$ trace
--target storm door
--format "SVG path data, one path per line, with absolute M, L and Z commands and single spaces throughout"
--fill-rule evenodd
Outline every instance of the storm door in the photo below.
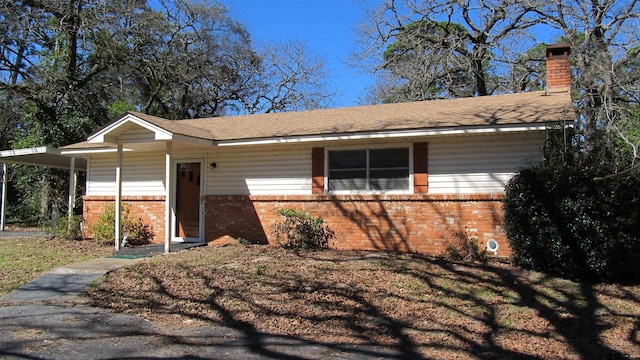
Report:
M 173 236 L 174 240 L 188 242 L 201 242 L 201 198 L 202 162 L 177 162 L 175 166 L 175 219 L 173 229 Z

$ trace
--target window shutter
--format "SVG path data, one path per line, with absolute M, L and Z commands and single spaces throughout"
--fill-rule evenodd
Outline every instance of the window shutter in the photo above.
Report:
M 324 148 L 319 147 L 317 148 L 312 148 L 312 194 L 324 194 Z
M 414 173 L 414 193 L 428 193 L 428 143 L 413 143 Z

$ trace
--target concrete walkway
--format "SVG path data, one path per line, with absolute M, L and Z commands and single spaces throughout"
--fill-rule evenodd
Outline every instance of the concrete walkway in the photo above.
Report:
M 0 232 L 0 239 L 17 239 L 24 238 L 43 237 L 47 237 L 52 235 L 44 231 L 28 230 L 5 230 Z
M 134 315 L 120 314 L 98 308 L 76 305 L 71 300 L 90 284 L 108 271 L 146 260 L 139 257 L 122 258 L 110 257 L 91 260 L 54 269 L 0 298 L 0 359 L 241 359 L 396 359 L 405 358 L 402 353 L 372 345 L 362 345 L 323 343 L 287 336 L 260 332 L 250 328 L 235 328 L 213 324 L 204 326 L 169 329 Z
M 51 303 L 67 301 L 78 295 L 90 284 L 108 272 L 119 268 L 128 265 L 144 260 L 144 258 L 137 258 L 129 259 L 121 258 L 105 257 L 68 265 L 60 268 L 56 268 L 43 274 L 37 278 L 19 288 L 0 298 L 0 304 L 5 303 L 10 303 L 14 304 L 21 303 L 44 302 Z

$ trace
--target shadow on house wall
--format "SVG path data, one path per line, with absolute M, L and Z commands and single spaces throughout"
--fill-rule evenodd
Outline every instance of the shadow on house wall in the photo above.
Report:
M 242 238 L 255 243 L 274 243 L 271 232 L 272 226 L 283 219 L 276 213 L 278 209 L 290 208 L 321 217 L 337 236 L 329 243 L 332 248 L 350 250 L 375 250 L 432 254 L 443 253 L 449 239 L 458 233 L 477 239 L 482 247 L 486 241 L 492 239 L 500 243 L 500 256 L 508 256 L 510 252 L 502 229 L 502 194 L 484 194 L 479 195 L 379 195 L 339 196 L 325 195 L 295 196 L 206 196 L 205 201 L 205 241 L 217 243 Z

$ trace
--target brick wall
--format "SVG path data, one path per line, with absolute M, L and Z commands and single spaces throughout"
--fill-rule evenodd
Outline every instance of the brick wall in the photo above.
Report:
M 510 250 L 502 229 L 503 212 L 502 207 L 503 194 L 461 195 L 420 195 L 346 196 L 315 195 L 305 196 L 205 196 L 205 241 L 210 242 L 218 239 L 239 237 L 264 243 L 274 243 L 270 227 L 281 219 L 275 212 L 280 208 L 291 208 L 322 217 L 336 234 L 330 245 L 337 249 L 362 249 L 439 254 L 443 252 L 448 241 L 458 232 L 477 239 L 483 248 L 487 240 L 494 239 L 500 244 L 498 256 L 510 256 Z
M 487 240 L 494 239 L 500 244 L 498 256 L 509 256 L 511 252 L 502 229 L 503 212 L 502 207 L 503 194 L 487 194 L 433 195 L 419 194 L 415 195 L 372 195 L 342 196 L 320 195 L 298 196 L 227 196 L 217 195 L 205 197 L 205 242 L 211 242 L 221 239 L 235 239 L 239 237 L 263 243 L 274 243 L 271 233 L 271 226 L 282 219 L 275 212 L 281 208 L 291 208 L 322 217 L 336 234 L 330 245 L 337 249 L 382 250 L 431 254 L 441 254 L 455 233 L 463 233 L 478 240 L 483 248 Z M 123 202 L 129 205 L 132 213 L 136 213 L 147 223 L 151 225 L 156 235 L 154 242 L 164 242 L 164 196 L 140 196 L 136 197 L 123 197 Z M 85 229 L 89 229 L 98 218 L 108 203 L 113 203 L 114 196 L 84 196 Z
M 123 204 L 130 206 L 130 213 L 141 217 L 146 224 L 149 224 L 155 234 L 153 242 L 163 242 L 165 238 L 164 225 L 164 219 L 165 207 L 164 196 L 122 196 Z M 83 196 L 83 215 L 84 221 L 85 237 L 91 238 L 92 236 L 90 229 L 104 211 L 108 204 L 113 204 L 115 200 L 115 196 Z

